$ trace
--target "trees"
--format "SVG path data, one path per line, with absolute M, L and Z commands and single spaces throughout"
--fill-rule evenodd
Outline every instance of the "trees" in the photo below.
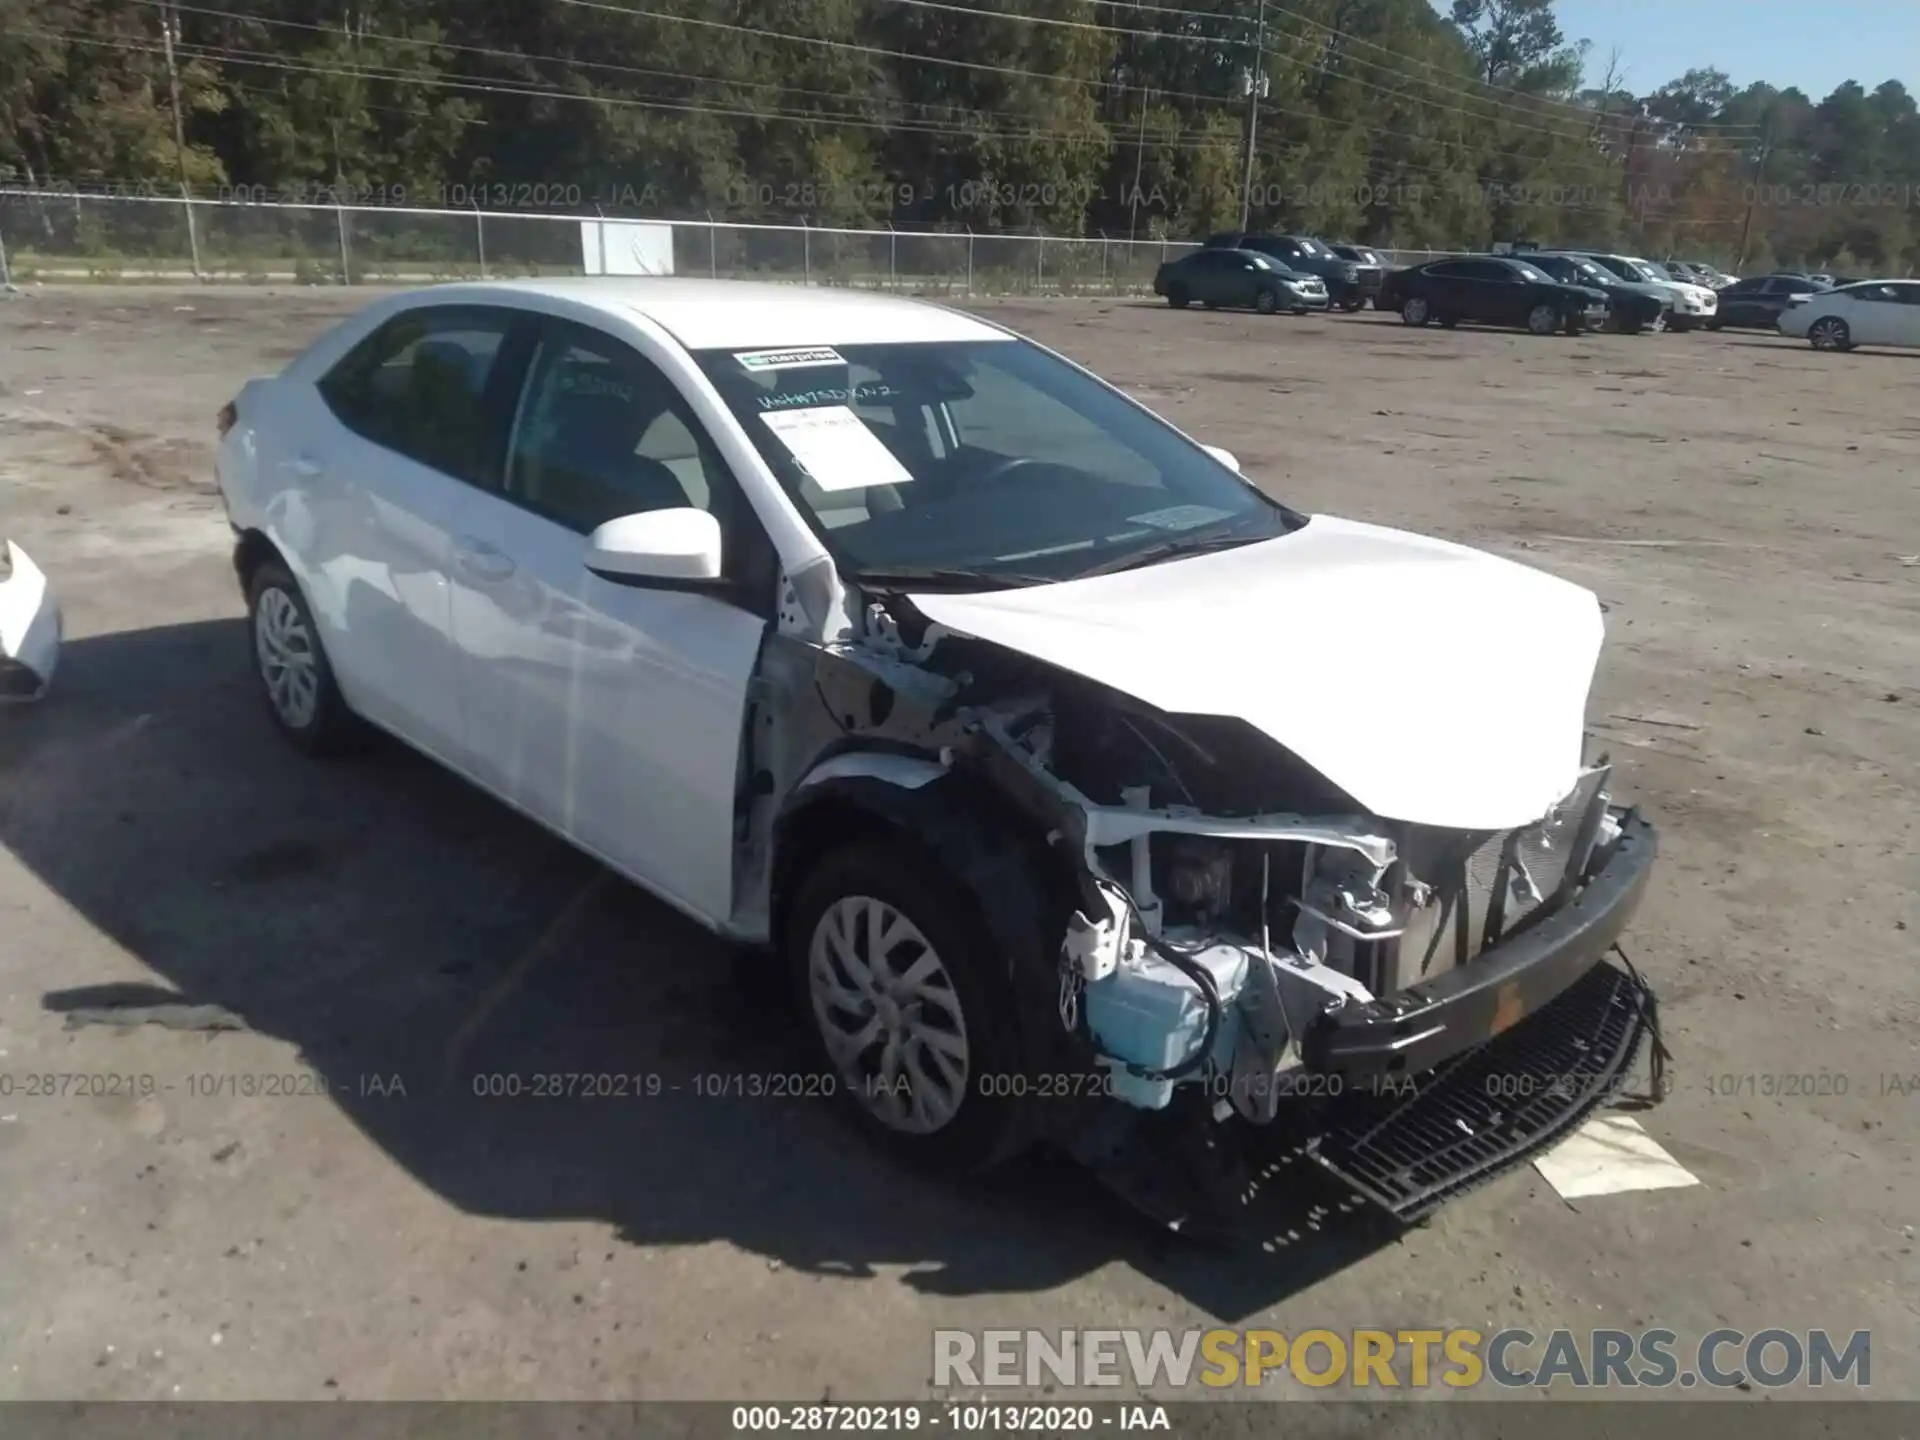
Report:
M 1120 0 L 716 0 L 697 8 L 644 0 L 238 0 L 170 9 L 164 0 L 0 0 L 0 183 L 177 184 L 318 185 L 427 197 L 478 182 L 578 197 L 564 208 L 851 226 L 901 225 L 1188 236 L 1238 223 L 1244 197 L 1256 223 L 1412 246 L 1476 246 L 1520 236 L 1735 260 L 1743 232 L 1754 254 L 1902 271 L 1919 260 L 1920 117 L 1901 83 L 1847 83 L 1822 100 L 1697 69 L 1638 97 L 1617 82 L 1617 64 L 1590 77 L 1583 43 L 1564 34 L 1550 0 L 1454 0 L 1445 17 L 1427 0 L 1292 0 L 1260 10 L 1259 0 L 1187 0 L 1149 7 Z M 184 149 L 177 145 L 161 25 L 172 14 Z M 1243 194 L 1249 83 L 1263 81 L 1250 197 Z

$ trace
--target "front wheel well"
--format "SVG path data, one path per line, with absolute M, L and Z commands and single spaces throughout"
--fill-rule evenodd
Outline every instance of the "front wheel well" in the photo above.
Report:
M 243 591 L 249 590 L 254 576 L 262 565 L 270 561 L 281 561 L 282 557 L 271 539 L 259 529 L 248 529 L 238 534 L 233 559 L 234 567 Z

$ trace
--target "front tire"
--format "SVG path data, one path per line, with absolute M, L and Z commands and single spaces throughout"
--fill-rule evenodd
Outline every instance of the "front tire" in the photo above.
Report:
M 1169 287 L 1166 297 L 1171 308 L 1180 309 L 1187 308 L 1191 300 L 1190 293 L 1184 285 L 1176 284 Z
M 836 1093 L 869 1135 L 908 1162 L 944 1173 L 977 1173 L 1012 1157 L 1031 1132 L 1017 1112 L 1025 1086 L 994 1084 L 1034 1073 L 1019 1038 L 1024 1032 L 1013 987 L 966 893 L 910 847 L 862 841 L 827 855 L 802 882 L 788 915 L 784 944 L 794 997 L 823 1075 L 833 1076 Z
M 1402 304 L 1401 315 L 1404 324 L 1415 327 L 1426 326 L 1433 318 L 1430 304 L 1424 297 L 1414 296 L 1409 298 Z
M 1272 291 L 1262 290 L 1256 294 L 1254 302 L 1254 309 L 1264 315 L 1271 315 L 1277 313 L 1278 308 L 1278 299 Z
M 1815 349 L 1842 353 L 1852 348 L 1849 325 L 1837 317 L 1825 317 L 1814 322 L 1808 333 L 1809 342 Z
M 255 570 L 248 585 L 249 625 L 255 668 L 269 712 L 282 733 L 298 748 L 314 757 L 345 753 L 357 748 L 365 737 L 365 729 L 346 704 L 320 640 L 318 628 L 296 581 L 281 562 L 270 559 Z
M 1363 295 L 1351 295 L 1339 301 L 1339 307 L 1343 313 L 1356 313 L 1365 307 L 1366 299 Z
M 1528 331 L 1537 336 L 1545 336 L 1550 335 L 1560 328 L 1562 321 L 1561 313 L 1551 304 L 1542 303 L 1533 307 L 1528 314 L 1526 324 Z

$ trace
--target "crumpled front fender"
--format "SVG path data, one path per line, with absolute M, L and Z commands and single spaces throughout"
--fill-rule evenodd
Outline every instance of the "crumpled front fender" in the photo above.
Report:
M 6 542 L 7 575 L 0 583 L 0 704 L 32 702 L 43 697 L 50 686 L 57 664 L 63 636 L 63 615 L 42 570 L 11 540 Z

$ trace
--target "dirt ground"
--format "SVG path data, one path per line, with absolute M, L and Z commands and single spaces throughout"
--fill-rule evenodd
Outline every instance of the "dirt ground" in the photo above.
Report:
M 1662 993 L 1677 1090 L 1643 1121 L 1703 1185 L 1564 1204 L 1529 1167 L 1476 1191 L 1398 1239 L 1338 1215 L 1233 1262 L 1149 1234 L 1076 1172 L 1037 1160 L 980 1186 L 940 1186 L 895 1170 L 816 1102 L 705 1095 L 574 1102 L 476 1097 L 472 1076 L 549 1070 L 662 1073 L 708 1089 L 792 1063 L 778 1010 L 716 943 L 494 803 L 393 746 L 341 766 L 303 761 L 274 736 L 252 689 L 225 524 L 210 482 L 214 413 L 249 375 L 270 372 L 371 293 L 180 288 L 0 296 L 0 524 L 45 567 L 65 604 L 69 641 L 53 697 L 0 722 L 0 1398 L 913 1397 L 928 1393 L 934 1327 L 1528 1325 L 1872 1329 L 1874 1395 L 1920 1397 L 1913 1227 L 1920 1219 L 1920 1095 L 1887 1078 L 1920 1076 L 1915 821 L 1920 719 L 1920 354 L 1825 355 L 1766 334 L 1556 337 L 1406 330 L 1388 316 L 1263 319 L 1111 301 L 1026 301 L 981 307 L 1120 381 L 1294 505 L 1438 533 L 1528 561 L 1592 587 L 1608 605 L 1609 645 L 1591 712 L 1631 796 L 1663 827 L 1663 860 L 1628 947 Z M 1349 634 L 1328 611 L 1325 682 L 1380 684 L 1401 645 L 1495 647 L 1499 635 Z M 87 1008 L 144 996 L 230 1011 L 244 1029 L 101 1026 Z M 126 1077 L 126 1094 L 35 1094 L 31 1076 Z

